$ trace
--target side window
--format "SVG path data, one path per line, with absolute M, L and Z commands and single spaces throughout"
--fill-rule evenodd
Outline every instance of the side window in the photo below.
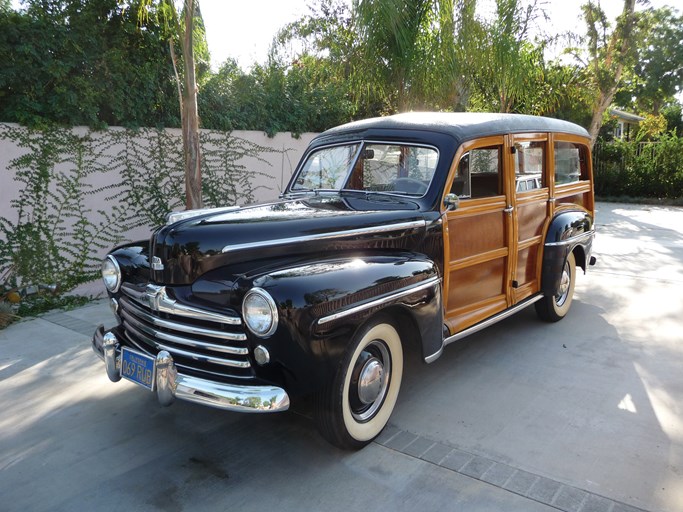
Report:
M 583 145 L 569 142 L 560 141 L 556 141 L 554 145 L 555 184 L 559 185 L 576 182 L 586 178 L 586 149 Z
M 514 164 L 515 168 L 516 190 L 519 192 L 536 189 L 542 187 L 544 172 L 546 141 L 525 141 L 523 142 L 515 142 Z
M 503 194 L 502 180 L 501 176 L 502 172 L 502 146 L 492 146 L 470 150 L 461 156 L 456 173 L 450 192 L 456 194 L 461 198 L 480 198 L 497 196 Z

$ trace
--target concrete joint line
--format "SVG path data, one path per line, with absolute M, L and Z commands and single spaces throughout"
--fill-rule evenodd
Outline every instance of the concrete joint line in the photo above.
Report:
M 648 511 L 545 477 L 519 469 L 497 461 L 476 455 L 454 447 L 443 444 L 398 428 L 389 424 L 374 442 L 384 447 L 403 454 L 480 481 L 564 512 L 648 512 Z

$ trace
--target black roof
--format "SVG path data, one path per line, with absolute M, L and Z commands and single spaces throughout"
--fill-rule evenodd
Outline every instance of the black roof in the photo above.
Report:
M 383 117 L 379 117 L 349 123 L 328 130 L 316 137 L 315 142 L 321 142 L 325 139 L 352 134 L 363 136 L 363 132 L 371 132 L 376 135 L 383 130 L 404 130 L 429 131 L 451 135 L 459 142 L 481 137 L 511 133 L 552 132 L 559 132 L 572 134 L 589 138 L 588 132 L 583 128 L 570 122 L 552 118 L 517 114 L 480 113 L 413 112 Z

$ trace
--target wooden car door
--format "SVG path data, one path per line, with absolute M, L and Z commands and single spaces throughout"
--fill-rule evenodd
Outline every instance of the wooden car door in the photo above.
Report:
M 509 285 L 511 274 L 511 259 L 516 241 L 513 235 L 513 217 L 514 183 L 505 176 L 504 169 L 510 164 L 505 162 L 507 152 L 504 135 L 484 138 L 464 144 L 458 151 L 451 172 L 450 188 L 445 192 L 458 195 L 460 202 L 457 208 L 446 212 L 444 226 L 445 253 L 444 292 L 445 322 L 451 335 L 475 324 L 507 308 L 513 300 Z
M 524 181 L 528 186 L 524 188 L 515 186 L 515 192 L 511 204 L 513 208 L 513 224 L 514 250 L 511 254 L 511 271 L 510 280 L 512 299 L 512 305 L 517 303 L 539 291 L 543 240 L 543 234 L 552 210 L 547 173 L 550 168 L 547 133 L 523 134 L 510 136 L 510 158 L 509 165 L 511 178 L 517 183 Z

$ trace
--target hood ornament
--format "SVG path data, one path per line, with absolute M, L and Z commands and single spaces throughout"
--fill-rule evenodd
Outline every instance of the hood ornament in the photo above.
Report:
M 164 265 L 159 257 L 155 256 L 152 257 L 152 262 L 151 266 L 153 270 L 157 271 L 161 271 L 165 269 Z
M 145 298 L 148 306 L 154 311 L 160 311 L 162 304 L 167 301 L 167 297 L 163 286 L 158 286 L 151 284 L 147 284 L 145 292 Z

